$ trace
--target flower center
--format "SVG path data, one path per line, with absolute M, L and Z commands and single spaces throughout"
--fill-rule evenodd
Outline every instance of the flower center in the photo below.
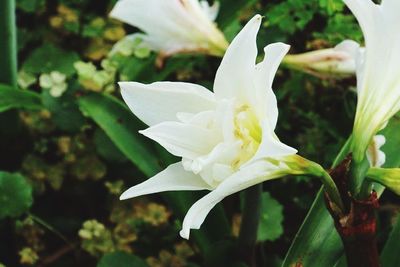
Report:
M 240 152 L 237 159 L 233 163 L 232 165 L 234 169 L 237 169 L 243 164 L 253 157 L 257 150 L 261 142 L 262 136 L 262 130 L 257 117 L 251 108 L 247 105 L 243 105 L 236 109 L 234 120 L 234 137 L 241 141 L 241 147 Z

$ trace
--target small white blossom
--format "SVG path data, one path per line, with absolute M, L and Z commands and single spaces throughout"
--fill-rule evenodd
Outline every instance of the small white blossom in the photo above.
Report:
M 219 56 L 223 55 L 228 45 L 223 33 L 217 28 L 214 22 L 218 12 L 218 2 L 210 7 L 207 1 L 189 0 L 119 0 L 111 12 L 110 16 L 138 28 L 145 33 L 139 36 L 152 50 L 160 52 L 162 56 L 169 56 L 176 53 L 191 52 L 196 52 Z

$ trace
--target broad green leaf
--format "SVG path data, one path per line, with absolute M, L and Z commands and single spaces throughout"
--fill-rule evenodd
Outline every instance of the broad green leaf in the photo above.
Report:
M 388 239 L 385 244 L 384 248 L 381 254 L 381 262 L 383 267 L 385 267 L 400 266 L 400 255 L 398 251 L 400 244 L 400 216 L 399 216 Z
M 145 126 L 136 120 L 128 108 L 118 100 L 111 96 L 96 94 L 90 94 L 79 98 L 78 102 L 80 108 L 83 113 L 91 118 L 99 125 L 115 144 L 123 153 L 127 157 L 147 176 L 151 176 L 158 172 L 161 168 L 157 161 L 155 152 L 145 145 L 147 141 L 146 139 L 138 134 L 138 130 L 143 129 Z
M 283 216 L 283 206 L 267 192 L 263 192 L 261 198 L 262 198 L 260 223 L 258 229 L 257 239 L 260 241 L 273 241 L 280 237 L 283 233 L 283 227 L 282 225 L 284 217 Z
M 125 253 L 126 252 L 122 252 L 116 251 L 118 252 L 114 252 L 106 254 L 101 258 L 97 265 L 97 267 L 149 267 L 147 263 L 142 259 L 134 255 Z
M 79 131 L 84 124 L 85 120 L 80 111 L 75 98 L 71 95 L 65 94 L 60 97 L 56 98 L 50 95 L 49 91 L 47 90 L 42 92 L 41 96 L 43 104 L 52 114 L 52 120 L 58 128 L 64 131 L 71 132 L 75 132 Z
M 20 90 L 6 85 L 0 84 L 0 113 L 12 109 L 17 109 L 38 110 L 43 108 L 41 101 L 40 96 L 36 93 L 24 90 Z
M 290 267 L 298 263 L 300 263 L 307 267 L 334 266 L 339 260 L 343 253 L 343 247 L 339 236 L 335 230 L 332 218 L 325 207 L 322 190 L 320 190 L 309 212 L 295 238 L 286 256 L 283 267 Z M 398 133 L 400 130 L 400 121 L 395 117 L 382 132 L 386 139 L 386 143 L 382 149 L 386 155 L 386 162 L 384 167 L 398 167 L 400 164 L 400 155 L 397 150 L 400 146 L 400 139 Z M 348 151 L 346 144 L 335 161 L 334 166 L 344 158 Z M 383 189 L 379 189 L 380 194 Z
M 82 112 L 94 120 L 126 157 L 132 161 L 143 173 L 149 177 L 162 170 L 162 166 L 159 163 L 159 155 L 154 147 L 150 145 L 144 137 L 138 134 L 138 130 L 146 128 L 144 124 L 138 120 L 122 102 L 111 96 L 93 93 L 82 97 L 78 100 Z M 202 252 L 212 243 L 229 235 L 229 225 L 221 206 L 217 205 L 207 218 L 200 231 L 193 231 L 193 235 Z M 162 195 L 180 218 L 184 216 L 192 204 L 204 194 L 196 192 L 167 192 Z
M 95 130 L 94 137 L 94 142 L 96 146 L 96 149 L 99 155 L 108 160 L 112 162 L 125 162 L 128 160 L 125 156 L 116 146 L 112 141 L 105 133 L 102 129 L 99 128 Z
M 0 219 L 7 217 L 18 217 L 29 209 L 33 202 L 32 193 L 32 187 L 21 174 L 14 174 L 0 171 Z
M 45 44 L 33 50 L 33 51 L 23 64 L 22 69 L 30 73 L 37 74 L 45 73 L 49 73 L 52 71 L 58 71 L 68 76 L 76 72 L 73 66 L 74 63 L 80 59 L 77 53 L 70 51 L 65 51 L 51 44 Z

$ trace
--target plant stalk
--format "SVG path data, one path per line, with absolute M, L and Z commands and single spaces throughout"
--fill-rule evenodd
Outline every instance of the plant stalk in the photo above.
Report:
M 343 201 L 345 208 L 344 212 L 338 212 L 330 199 L 328 194 L 325 194 L 327 208 L 334 220 L 335 227 L 342 240 L 346 256 L 348 267 L 380 267 L 379 256 L 376 240 L 376 211 L 379 206 L 378 196 L 376 192 L 372 192 L 368 196 L 361 199 L 357 196 L 352 195 L 350 189 L 352 185 L 350 184 L 352 171 L 351 170 L 351 157 L 347 157 L 344 161 L 331 171 L 331 175 L 337 185 Z
M 246 262 L 248 266 L 255 266 L 255 252 L 257 237 L 258 228 L 261 214 L 261 206 L 262 184 L 259 184 L 254 186 L 247 189 L 244 193 L 244 207 L 241 225 L 239 234 L 238 255 L 240 258 L 240 260 Z
M 17 47 L 16 28 L 15 5 L 15 0 L 1 0 L 0 3 L 0 69 L 0 83 L 4 83 L 16 87 L 17 85 Z

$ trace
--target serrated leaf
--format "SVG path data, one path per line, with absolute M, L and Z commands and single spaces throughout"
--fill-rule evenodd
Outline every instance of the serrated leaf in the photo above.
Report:
M 24 90 L 20 90 L 7 85 L 0 84 L 0 112 L 3 112 L 12 109 L 38 110 L 43 108 L 40 97 L 41 96 L 36 93 Z
M 21 174 L 14 174 L 0 171 L 0 219 L 7 217 L 17 217 L 27 211 L 31 206 L 33 202 L 32 193 L 32 187 Z
M 114 252 L 106 254 L 101 258 L 97 265 L 97 267 L 149 267 L 146 262 L 142 259 L 134 255 L 125 253 L 126 252 L 122 252 L 116 251 L 118 252 Z
M 279 238 L 283 233 L 283 227 L 282 225 L 284 217 L 283 214 L 283 206 L 275 199 L 271 196 L 269 192 L 263 192 L 261 198 L 262 198 L 261 211 L 260 223 L 258 229 L 257 237 L 258 241 L 273 241 Z
M 66 51 L 59 48 L 51 44 L 44 44 L 34 50 L 29 56 L 24 63 L 22 67 L 23 70 L 34 74 L 49 73 L 52 71 L 58 71 L 68 76 L 74 74 L 75 70 L 73 66 L 74 63 L 80 59 L 77 53 L 70 51 Z

